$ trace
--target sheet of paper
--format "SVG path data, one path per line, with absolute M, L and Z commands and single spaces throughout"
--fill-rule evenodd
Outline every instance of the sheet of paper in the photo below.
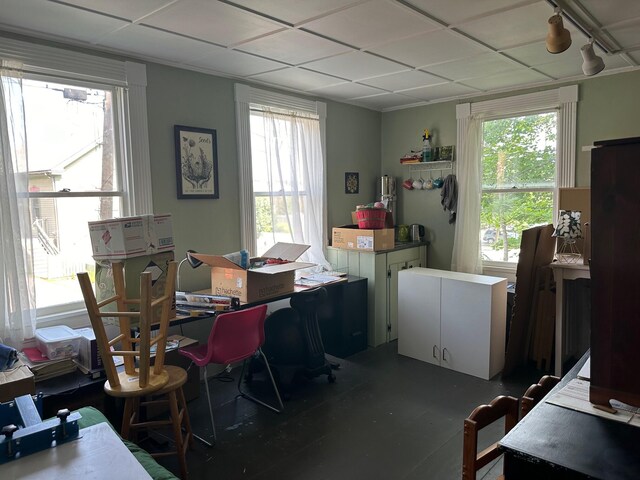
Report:
M 585 363 L 576 376 L 580 379 L 590 381 L 590 356 L 586 361 Z
M 81 437 L 73 441 L 0 465 L 0 478 L 4 480 L 50 480 L 54 479 L 75 480 L 85 480 L 94 478 L 135 479 L 152 479 L 107 423 L 100 423 L 90 427 L 80 430 Z

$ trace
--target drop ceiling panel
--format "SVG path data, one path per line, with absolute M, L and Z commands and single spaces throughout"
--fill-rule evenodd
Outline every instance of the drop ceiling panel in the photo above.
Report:
M 488 12 L 510 7 L 514 4 L 514 0 L 458 0 L 454 1 L 448 0 L 409 0 L 408 3 L 414 6 L 448 24 L 456 24 L 475 17 L 484 15 Z
M 42 0 L 31 1 L 28 9 L 24 4 L 24 0 L 2 0 L 0 10 L 0 24 L 5 24 L 22 29 L 35 31 L 83 42 L 90 44 L 102 36 L 128 24 L 124 21 L 91 13 L 83 10 Z
M 421 67 L 461 58 L 465 58 L 487 52 L 487 49 L 469 40 L 447 30 L 439 30 L 388 44 L 367 49 L 388 58 L 392 58 L 415 67 Z
M 458 96 L 471 94 L 475 93 L 479 93 L 479 91 L 468 86 L 452 83 L 423 87 L 417 89 L 413 89 L 402 92 L 403 95 L 409 96 L 420 100 L 429 101 L 453 98 Z
M 98 44 L 122 51 L 128 51 L 139 56 L 166 60 L 179 63 L 185 63 L 206 56 L 211 49 L 218 47 L 199 41 L 181 37 L 148 27 L 132 24 L 101 39 Z
M 246 12 L 220 2 L 207 0 L 183 0 L 144 19 L 142 23 L 184 35 L 205 40 L 225 46 L 231 45 L 282 29 L 277 23 Z
M 408 70 L 408 68 L 396 63 L 362 52 L 354 52 L 317 61 L 306 64 L 305 68 L 351 80 L 358 80 Z
M 550 63 L 557 61 L 572 61 L 576 58 L 581 59 L 580 47 L 586 43 L 586 39 L 580 35 L 572 35 L 572 43 L 567 51 L 557 54 L 552 54 L 547 51 L 544 41 L 537 42 L 530 44 L 504 50 L 503 53 L 518 60 L 527 65 L 533 66 Z
M 280 32 L 245 43 L 236 48 L 240 50 L 247 52 L 281 61 L 290 64 L 295 65 L 342 53 L 353 51 L 348 47 L 296 29 L 291 29 Z
M 605 27 L 617 22 L 620 22 L 640 17 L 640 2 L 636 1 L 620 0 L 580 0 L 580 3 L 597 19 L 599 23 Z
M 362 0 L 270 0 L 234 0 L 233 3 L 240 5 L 265 14 L 269 16 L 281 19 L 292 24 L 297 24 L 307 20 L 321 16 L 329 12 L 341 9 L 353 4 Z
M 438 24 L 396 3 L 383 0 L 376 0 L 360 4 L 306 24 L 303 28 L 360 48 L 382 43 L 386 43 L 419 33 L 441 28 Z
M 639 22 L 627 24 L 622 26 L 609 29 L 609 32 L 614 39 L 624 48 L 625 47 L 637 46 L 640 45 L 640 20 Z
M 344 83 L 333 85 L 312 90 L 314 94 L 322 95 L 326 95 L 330 97 L 344 99 L 352 99 L 358 97 L 368 96 L 377 94 L 386 93 L 379 89 L 356 83 L 348 82 Z
M 572 59 L 568 60 L 552 62 L 537 66 L 536 69 L 555 78 L 565 78 L 567 77 L 576 76 L 584 78 L 582 67 L 583 60 L 580 54 Z M 596 53 L 603 58 L 605 65 L 605 71 L 619 69 L 630 65 L 618 55 L 614 55 L 608 56 L 601 53 Z
M 333 84 L 339 83 L 344 80 L 299 68 L 291 67 L 276 71 L 256 75 L 249 77 L 252 79 L 299 90 L 305 91 Z
M 452 80 L 457 80 L 489 75 L 495 73 L 506 72 L 510 70 L 516 69 L 520 66 L 515 62 L 505 58 L 501 55 L 496 53 L 488 53 L 465 59 L 443 63 L 431 66 L 427 68 L 429 72 Z
M 548 18 L 553 14 L 553 8 L 543 1 L 509 10 L 482 18 L 459 26 L 459 30 L 496 49 L 504 49 L 537 40 L 544 39 L 547 33 Z
M 436 76 L 420 71 L 414 71 L 410 71 L 393 74 L 362 80 L 361 83 L 391 91 L 403 90 L 413 88 L 441 83 L 445 83 L 446 81 Z
M 202 69 L 238 76 L 248 76 L 275 70 L 285 67 L 283 64 L 251 55 L 244 53 L 231 50 L 221 47 L 211 46 L 206 56 L 192 61 L 185 62 L 186 65 Z
M 500 74 L 466 80 L 465 79 L 464 84 L 474 88 L 487 91 L 492 90 L 502 89 L 510 87 L 536 83 L 550 80 L 549 77 L 537 72 L 524 68 L 508 72 L 508 76 Z
M 84 8 L 129 20 L 133 22 L 176 1 L 177 0 L 111 0 L 107 1 L 101 0 L 63 0 L 68 4 L 76 5 Z
M 416 99 L 399 94 L 389 93 L 359 98 L 351 100 L 355 103 L 377 110 L 414 104 L 419 103 Z

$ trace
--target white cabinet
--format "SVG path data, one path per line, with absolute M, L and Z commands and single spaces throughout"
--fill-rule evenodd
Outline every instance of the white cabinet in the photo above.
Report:
M 327 254 L 327 259 L 334 269 L 344 271 L 356 276 L 368 278 L 368 345 L 375 346 L 397 339 L 398 289 L 398 272 L 416 267 L 427 266 L 427 243 L 417 243 L 417 244 L 403 245 L 390 250 L 379 252 L 364 252 L 328 247 Z
M 501 371 L 504 365 L 506 325 L 506 279 L 494 277 L 422 268 L 400 271 L 398 277 L 398 353 L 430 363 L 489 380 Z

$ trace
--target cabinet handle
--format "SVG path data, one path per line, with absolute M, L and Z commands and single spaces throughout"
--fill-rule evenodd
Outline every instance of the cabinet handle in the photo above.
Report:
M 438 349 L 436 345 L 433 345 L 432 354 L 434 359 L 438 359 L 439 357 L 436 352 L 437 352 Z
M 443 348 L 442 351 L 442 357 L 443 361 L 448 362 L 448 360 L 446 358 L 446 353 L 449 351 L 445 348 Z

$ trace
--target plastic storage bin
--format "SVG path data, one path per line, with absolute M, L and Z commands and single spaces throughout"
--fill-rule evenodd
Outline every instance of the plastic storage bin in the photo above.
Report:
M 71 357 L 74 357 L 78 355 L 81 338 L 79 334 L 72 329 L 64 325 L 36 329 L 35 337 L 38 349 L 50 359 L 54 360 Z

